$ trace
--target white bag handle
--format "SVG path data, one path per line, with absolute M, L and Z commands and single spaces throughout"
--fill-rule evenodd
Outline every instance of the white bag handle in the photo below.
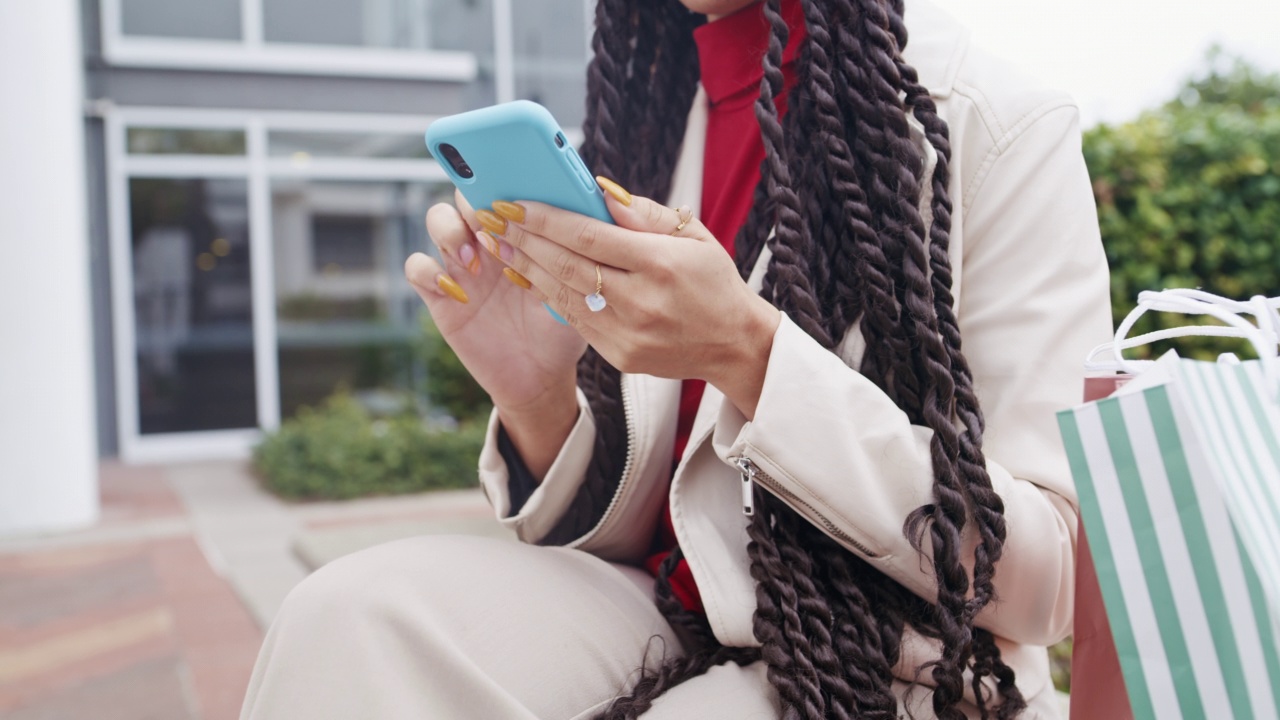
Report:
M 1274 388 L 1280 381 L 1280 298 L 1256 296 L 1247 301 L 1236 301 L 1199 290 L 1189 289 L 1169 289 L 1161 291 L 1145 291 L 1139 294 L 1138 303 L 1117 329 L 1114 340 L 1094 348 L 1085 359 L 1085 370 L 1093 372 L 1101 371 L 1139 373 L 1154 361 L 1131 360 L 1123 358 L 1123 351 L 1159 340 L 1191 336 L 1231 337 L 1246 339 L 1252 344 L 1262 362 L 1264 373 Z M 1221 321 L 1226 326 L 1185 326 L 1156 331 L 1131 338 L 1126 337 L 1139 319 L 1149 311 L 1180 313 L 1190 315 L 1206 315 Z M 1112 356 L 1109 360 L 1098 360 L 1098 356 L 1109 351 Z M 1253 315 L 1256 319 L 1256 326 L 1240 315 Z

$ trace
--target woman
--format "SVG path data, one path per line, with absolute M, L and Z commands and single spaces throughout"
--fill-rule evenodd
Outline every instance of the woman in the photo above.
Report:
M 708 0 L 600 0 L 582 154 L 602 178 L 616 227 L 519 199 L 486 208 L 435 206 L 426 221 L 445 263 L 415 254 L 405 268 L 445 337 L 496 404 L 479 472 L 500 519 L 526 543 L 420 537 L 375 548 L 327 565 L 293 592 L 266 640 L 243 717 L 727 718 L 1058 717 L 1044 648 L 1071 631 L 1076 500 L 1052 413 L 1078 399 L 1081 357 L 1109 335 L 1107 278 L 1073 105 L 969 47 L 964 31 L 921 0 Z M 557 326 L 541 301 L 569 320 Z

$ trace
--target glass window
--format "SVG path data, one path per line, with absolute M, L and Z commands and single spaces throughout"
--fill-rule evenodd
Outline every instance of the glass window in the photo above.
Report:
M 372 393 L 393 403 L 410 401 L 421 369 L 414 359 L 422 303 L 403 278 L 403 261 L 410 253 L 430 246 L 422 223 L 430 204 L 452 197 L 452 186 L 446 183 L 341 182 L 277 179 L 272 182 L 272 220 L 277 312 L 281 407 L 283 417 L 293 416 L 301 406 L 317 404 L 340 387 L 359 393 Z
M 303 162 L 311 157 L 421 159 L 430 159 L 422 133 L 376 133 L 313 131 L 271 131 L 268 140 L 269 154 L 274 157 L 290 157 Z
M 263 0 L 264 35 L 268 42 L 299 43 L 421 50 L 436 49 L 480 50 L 476 44 L 485 45 L 484 36 L 492 37 L 488 0 Z
M 371 215 L 334 215 L 316 214 L 311 217 L 312 261 L 314 271 L 330 275 L 374 270 L 375 246 L 378 242 L 378 228 L 381 218 Z
M 521 0 L 512 3 L 515 77 L 515 89 L 518 97 L 533 100 L 547 106 L 563 127 L 579 127 L 584 119 L 586 84 L 585 75 L 587 60 L 587 29 L 583 2 L 567 4 L 561 0 Z
M 122 30 L 125 35 L 226 40 L 241 40 L 241 0 L 122 0 Z
M 147 434 L 257 427 L 248 220 L 247 181 L 239 179 L 131 179 L 129 186 L 140 434 Z
M 127 147 L 130 154 L 243 156 L 246 152 L 246 141 L 245 132 L 241 130 L 158 128 L 148 128 L 134 127 L 127 130 Z

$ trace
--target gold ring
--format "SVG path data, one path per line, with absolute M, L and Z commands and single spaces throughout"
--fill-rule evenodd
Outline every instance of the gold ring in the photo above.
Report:
M 671 234 L 674 234 L 683 230 L 693 217 L 692 209 L 687 205 L 683 205 L 675 209 L 678 215 L 679 223 Z
M 602 294 L 602 278 L 601 267 L 598 262 L 595 266 L 595 270 L 597 282 L 595 292 L 585 297 L 585 301 L 591 312 L 599 312 L 607 306 L 607 302 Z

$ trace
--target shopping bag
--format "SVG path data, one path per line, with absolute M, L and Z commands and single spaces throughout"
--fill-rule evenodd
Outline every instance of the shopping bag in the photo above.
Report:
M 1088 542 L 1087 536 L 1082 527 L 1078 534 L 1076 558 L 1074 624 L 1071 663 L 1071 687 L 1070 720 L 1134 720 Z M 1086 377 L 1083 400 L 1088 402 L 1108 397 L 1131 380 L 1132 375 L 1110 373 L 1104 376 Z
M 1185 360 L 1170 352 L 1154 363 L 1139 364 L 1119 358 L 1119 351 L 1141 339 L 1125 340 L 1133 315 L 1122 326 L 1113 347 L 1120 368 L 1138 372 L 1137 377 L 1110 397 L 1059 414 L 1060 427 L 1080 496 L 1081 516 L 1133 717 L 1143 720 L 1159 718 L 1280 718 L 1280 657 L 1275 559 L 1280 552 L 1280 507 L 1273 502 L 1280 487 L 1280 403 L 1277 380 L 1275 300 L 1242 304 L 1188 291 L 1143 295 L 1139 311 L 1170 309 L 1220 317 L 1234 336 L 1250 338 L 1263 359 L 1226 365 Z M 1097 699 L 1073 680 L 1073 713 Z M 1221 328 L 1200 328 L 1190 332 L 1164 331 L 1146 336 L 1170 337 L 1179 334 L 1230 334 Z M 1237 316 L 1248 311 L 1258 315 L 1258 328 Z
M 1247 552 L 1258 566 L 1264 589 L 1273 607 L 1280 607 L 1280 443 L 1277 439 L 1277 413 L 1280 406 L 1280 298 L 1255 297 L 1243 303 L 1190 288 L 1141 293 L 1138 305 L 1117 330 L 1116 341 L 1097 347 L 1086 361 L 1087 369 L 1110 368 L 1138 374 L 1153 362 L 1124 360 L 1122 350 L 1159 339 L 1194 336 L 1236 337 L 1249 341 L 1259 359 L 1243 365 L 1232 355 L 1223 356 L 1218 364 L 1166 361 L 1169 372 L 1145 375 L 1145 387 L 1176 380 L 1185 386 L 1198 411 L 1195 417 L 1216 463 L 1212 467 Z M 1125 336 L 1142 316 L 1151 310 L 1213 317 L 1224 324 L 1220 326 L 1191 325 L 1172 328 L 1129 339 Z M 1093 361 L 1097 353 L 1111 350 L 1112 363 Z M 1256 326 L 1240 316 L 1254 315 Z
M 1101 591 L 1089 548 L 1086 533 L 1080 532 L 1077 548 L 1074 625 L 1071 666 L 1070 720 L 1134 720 L 1117 652 L 1113 641 Z

